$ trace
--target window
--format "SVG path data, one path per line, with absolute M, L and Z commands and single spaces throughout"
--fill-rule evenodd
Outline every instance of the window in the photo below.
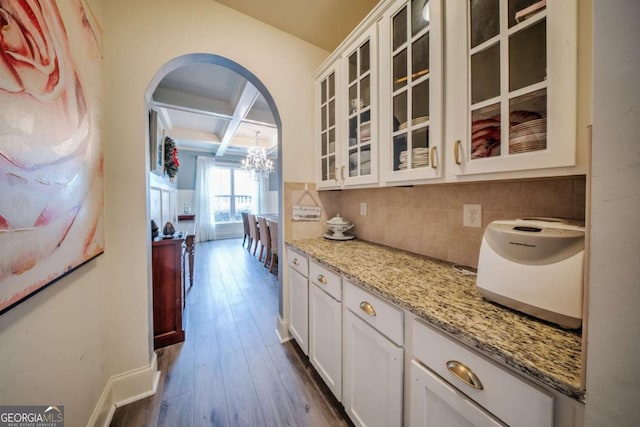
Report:
M 242 222 L 241 213 L 252 211 L 257 200 L 257 182 L 253 180 L 250 173 L 239 169 L 215 167 L 211 176 L 211 186 L 214 190 L 213 205 L 216 223 L 233 222 Z

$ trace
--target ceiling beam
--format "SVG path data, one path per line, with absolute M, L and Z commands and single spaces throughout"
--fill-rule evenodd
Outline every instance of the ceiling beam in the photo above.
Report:
M 258 97 L 259 93 L 257 89 L 250 83 L 247 80 L 239 98 L 232 117 L 223 136 L 221 145 L 216 153 L 216 157 L 222 157 L 236 134 L 241 123 L 245 120 L 248 113 Z
M 211 111 L 194 108 L 160 102 L 154 102 L 154 105 L 159 108 L 170 110 L 173 110 L 185 112 L 201 115 L 209 116 L 227 120 L 231 120 L 233 117 L 227 114 L 213 112 Z

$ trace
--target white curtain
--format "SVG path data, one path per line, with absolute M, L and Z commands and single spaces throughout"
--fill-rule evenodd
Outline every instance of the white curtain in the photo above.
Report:
M 212 186 L 213 181 L 211 178 L 215 164 L 215 159 L 211 157 L 201 156 L 197 156 L 196 161 L 196 176 L 194 202 L 194 212 L 196 216 L 197 234 L 197 241 L 201 242 L 215 239 L 215 211 L 213 198 L 215 194 L 215 190 Z

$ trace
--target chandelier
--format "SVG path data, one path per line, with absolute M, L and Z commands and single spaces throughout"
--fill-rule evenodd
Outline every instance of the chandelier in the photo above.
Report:
M 264 148 L 258 146 L 258 136 L 260 132 L 256 130 L 256 146 L 248 149 L 246 158 L 242 162 L 242 169 L 252 172 L 257 180 L 260 177 L 266 177 L 269 173 L 273 171 L 274 167 L 272 160 L 267 158 Z

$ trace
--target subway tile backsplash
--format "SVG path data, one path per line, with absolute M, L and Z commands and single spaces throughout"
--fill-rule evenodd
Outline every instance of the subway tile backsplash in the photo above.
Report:
M 331 217 L 338 213 L 356 226 L 352 231 L 361 239 L 453 262 L 476 267 L 484 227 L 494 220 L 533 216 L 558 217 L 585 220 L 586 180 L 584 176 L 552 179 L 518 181 L 424 185 L 411 187 L 392 187 L 318 192 L 325 215 Z M 463 227 L 462 213 L 464 204 L 482 204 L 482 228 Z M 367 216 L 360 216 L 360 202 L 367 202 Z

